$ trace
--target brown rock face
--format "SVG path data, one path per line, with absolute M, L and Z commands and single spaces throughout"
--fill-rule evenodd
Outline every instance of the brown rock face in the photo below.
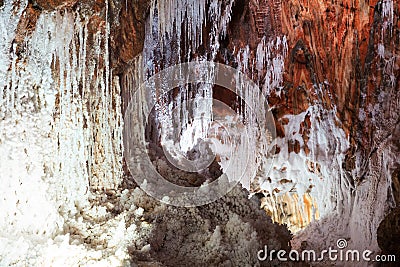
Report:
M 53 10 L 57 8 L 65 7 L 69 6 L 73 6 L 78 0 L 32 0 L 31 2 L 35 3 L 43 9 L 46 10 Z
M 398 240 L 400 240 L 400 208 L 397 208 L 387 215 L 385 219 L 381 223 L 378 229 L 377 238 L 378 236 L 378 241 L 379 245 L 382 250 L 382 254 L 391 255 L 396 255 L 396 258 L 400 257 L 400 248 Z
M 37 21 L 41 12 L 40 9 L 35 6 L 30 2 L 29 2 L 27 7 L 23 13 L 18 24 L 16 36 L 14 40 L 14 44 L 16 44 L 16 54 L 19 55 L 24 52 L 23 43 L 25 40 L 25 38 L 30 36 L 33 32 L 35 30 Z
M 373 149 L 372 139 L 379 139 L 392 132 L 396 119 L 394 114 L 390 115 L 390 107 L 378 102 L 378 95 L 382 92 L 388 92 L 386 100 L 398 98 L 398 90 L 392 90 L 399 87 L 399 14 L 399 2 L 394 1 L 394 10 L 393 25 L 383 10 L 383 1 L 374 1 L 367 3 L 363 1 L 341 1 L 333 3 L 322 1 L 301 1 L 297 0 L 282 2 L 282 32 L 288 36 L 289 45 L 292 49 L 290 62 L 287 62 L 285 80 L 287 84 L 292 85 L 288 92 L 297 88 L 303 88 L 310 101 L 317 101 L 325 105 L 328 109 L 335 105 L 344 130 L 350 137 L 353 148 L 357 142 L 363 155 L 367 156 Z M 386 115 L 385 119 L 380 115 L 367 112 L 365 120 L 361 122 L 359 116 L 360 111 L 369 110 L 377 104 Z M 386 50 L 380 57 L 377 52 L 380 45 L 384 46 Z M 304 111 L 305 106 L 292 106 L 295 112 Z M 322 90 L 318 93 L 311 88 L 316 84 L 320 84 Z M 391 70 L 386 69 L 388 62 L 394 62 Z M 285 103 L 290 107 L 290 101 Z M 365 158 L 360 161 L 370 160 Z M 298 103 L 304 102 L 304 98 Z
M 269 103 L 273 108 L 278 136 L 284 136 L 282 118 L 288 114 L 298 114 L 307 110 L 310 104 L 318 103 L 329 110 L 335 107 L 343 129 L 350 138 L 352 149 L 348 154 L 349 168 L 354 168 L 354 163 L 349 162 L 356 152 L 354 147 L 358 146 L 362 156 L 358 160 L 369 162 L 369 155 L 379 142 L 374 140 L 381 140 L 392 133 L 398 119 L 397 113 L 391 111 L 399 108 L 394 104 L 384 104 L 399 98 L 400 61 L 399 18 L 400 3 L 393 0 L 393 18 L 388 8 L 389 1 L 355 1 L 343 0 L 334 2 L 293 0 L 287 1 L 272 0 L 270 1 L 259 1 L 258 5 L 251 1 L 237 1 L 234 8 L 226 42 L 227 49 L 231 51 L 249 45 L 251 50 L 250 59 L 254 59 L 256 45 L 262 36 L 269 38 L 281 34 L 287 35 L 289 54 L 285 62 L 284 81 L 284 90 L 278 95 L 273 92 L 268 97 Z M 303 122 L 303 139 L 307 142 L 308 123 Z M 360 182 L 365 175 L 361 174 L 353 180 Z M 298 151 L 298 147 L 295 143 L 293 151 Z M 360 117 L 360 112 L 366 114 L 365 118 Z M 383 112 L 373 112 L 372 107 Z M 303 147 L 307 154 L 310 149 Z M 250 72 L 248 76 L 257 76 Z M 387 96 L 382 101 L 382 95 Z
M 143 48 L 145 36 L 145 23 L 148 13 L 149 13 L 150 1 L 144 0 L 136 0 L 134 1 L 126 1 L 126 3 L 120 3 L 120 11 L 118 15 L 118 22 L 112 25 L 112 29 L 111 44 L 113 52 L 112 63 L 114 68 L 121 71 L 120 67 L 129 63 L 140 53 L 143 51 Z M 114 4 L 118 6 L 118 3 Z
M 317 97 L 328 107 L 332 104 L 337 106 L 338 113 L 348 134 L 357 124 L 358 109 L 365 103 L 360 102 L 362 93 L 368 90 L 366 98 L 373 102 L 375 93 L 381 85 L 382 79 L 378 77 L 384 75 L 379 67 L 379 60 L 376 56 L 376 49 L 379 42 L 383 43 L 392 50 L 391 54 L 398 55 L 399 39 L 394 37 L 399 30 L 394 28 L 393 36 L 383 29 L 384 24 L 387 20 L 382 12 L 382 1 L 373 1 L 368 4 L 363 1 L 349 1 L 345 0 L 334 3 L 323 1 L 286 1 L 282 3 L 283 23 L 283 33 L 287 35 L 292 48 L 292 59 L 287 68 L 286 80 L 296 88 L 302 85 L 309 89 L 314 84 L 322 84 L 324 92 Z M 399 3 L 394 2 L 396 15 Z M 398 16 L 392 24 L 397 25 Z M 306 68 L 300 65 L 306 63 Z M 314 95 L 314 92 L 310 91 L 310 95 Z
M 279 98 L 273 94 L 268 97 L 271 105 L 282 111 L 275 111 L 277 119 L 281 118 L 280 114 L 297 114 L 306 110 L 309 103 L 316 101 L 329 109 L 335 104 L 344 129 L 348 135 L 353 134 L 358 126 L 358 110 L 376 101 L 376 94 L 380 87 L 385 86 L 385 72 L 383 66 L 391 54 L 394 59 L 394 80 L 397 81 L 399 76 L 399 55 L 398 20 L 399 3 L 394 1 L 394 12 L 393 25 L 387 15 L 383 13 L 383 2 L 374 0 L 368 4 L 362 1 L 352 1 L 344 0 L 333 3 L 328 2 L 295 0 L 287 1 L 270 0 L 261 2 L 257 5 L 250 1 L 237 1 L 233 10 L 232 19 L 228 33 L 228 49 L 243 48 L 248 44 L 253 51 L 262 36 L 271 37 L 278 34 L 283 34 L 287 36 L 289 47 L 289 55 L 286 61 L 284 81 L 285 87 L 284 93 Z M 390 49 L 384 53 L 388 58 L 380 59 L 377 54 L 379 42 Z M 322 90 L 315 90 L 314 86 L 320 86 Z M 391 86 L 398 87 L 398 83 Z

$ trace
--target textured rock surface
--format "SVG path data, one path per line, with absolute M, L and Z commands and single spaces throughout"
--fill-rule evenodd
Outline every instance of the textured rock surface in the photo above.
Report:
M 400 209 L 396 208 L 387 215 L 380 225 L 377 232 L 378 243 L 382 250 L 382 255 L 396 255 L 396 258 L 400 256 L 400 248 L 398 242 L 395 241 L 400 239 L 400 220 L 399 222 Z
M 129 1 L 123 2 L 115 1 L 114 7 L 118 6 L 119 13 L 116 14 L 115 23 L 111 25 L 112 30 L 111 43 L 112 51 L 113 49 L 112 62 L 114 67 L 121 72 L 123 71 L 123 67 L 132 62 L 136 56 L 142 52 L 145 38 L 145 27 L 146 19 L 149 13 L 150 1 L 142 0 L 137 1 Z
M 164 210 L 154 210 L 150 216 L 156 229 L 150 239 L 151 257 L 168 266 L 206 265 L 211 266 L 241 266 L 249 264 L 255 265 L 259 263 L 255 252 L 265 245 L 275 249 L 289 251 L 290 234 L 286 227 L 275 224 L 259 209 L 260 202 L 254 198 L 244 202 L 247 194 L 243 189 L 236 188 L 227 195 L 214 203 L 200 207 L 190 209 L 169 207 Z M 265 266 L 280 264 L 276 260 L 272 262 L 265 262 Z
M 344 131 L 349 142 L 350 146 L 345 159 L 340 161 L 337 168 L 344 169 L 332 174 L 342 178 L 334 179 L 330 176 L 322 177 L 338 187 L 337 192 L 340 196 L 335 209 L 343 211 L 342 215 L 349 220 L 343 223 L 350 232 L 341 233 L 326 242 L 332 242 L 341 235 L 349 235 L 353 237 L 354 246 L 360 248 L 372 247 L 377 248 L 376 238 L 368 233 L 370 229 L 376 228 L 383 216 L 394 203 L 398 190 L 398 183 L 390 170 L 397 165 L 395 156 L 399 135 L 395 128 L 399 121 L 399 103 L 395 101 L 399 98 L 399 3 L 394 1 L 375 1 L 369 2 L 344 0 L 335 3 L 316 1 L 235 1 L 226 36 L 221 38 L 216 59 L 221 62 L 236 67 L 244 62 L 244 56 L 248 57 L 248 62 L 254 62 L 258 55 L 257 46 L 264 36 L 269 40 L 281 35 L 287 36 L 288 54 L 284 62 L 282 84 L 278 87 L 272 88 L 268 97 L 276 119 L 278 135 L 287 140 L 288 153 L 305 154 L 313 167 L 309 167 L 310 172 L 320 175 L 320 163 L 314 161 L 318 152 L 319 143 L 310 143 L 311 137 L 321 130 L 313 127 L 309 112 L 300 123 L 300 133 L 303 140 L 291 139 L 291 132 L 285 132 L 285 127 L 288 123 L 287 115 L 296 115 L 308 111 L 310 107 L 316 104 L 320 105 L 326 110 L 332 110 L 339 119 L 334 124 Z M 306 203 L 315 202 L 304 194 L 304 207 L 297 207 L 295 199 L 286 203 L 294 211 L 305 207 L 307 211 L 300 214 L 298 221 L 307 221 L 306 225 L 313 220 L 306 218 L 315 206 Z M 269 72 L 268 67 L 258 71 L 249 67 L 245 73 L 259 82 L 261 88 L 269 81 L 262 78 Z M 384 192 L 387 187 L 393 188 L 393 194 Z M 237 51 L 246 51 L 248 46 L 249 50 L 241 57 Z M 327 148 L 334 151 L 336 144 Z M 198 54 L 204 53 L 204 49 L 199 49 Z M 206 40 L 204 46 L 208 46 L 210 40 Z M 291 177 L 287 177 L 285 181 L 292 181 Z M 329 161 L 336 161 L 334 155 Z M 362 225 L 361 221 L 370 222 Z M 382 157 L 387 158 L 383 163 Z M 273 53 L 280 53 L 279 49 Z M 279 207 L 276 212 L 282 211 Z M 325 120 L 321 117 L 317 120 Z
M 61 8 L 70 7 L 74 5 L 78 0 L 47 0 L 49 1 L 43 0 L 33 0 L 29 2 L 31 2 L 35 4 L 41 8 L 45 10 L 53 10 L 57 8 Z

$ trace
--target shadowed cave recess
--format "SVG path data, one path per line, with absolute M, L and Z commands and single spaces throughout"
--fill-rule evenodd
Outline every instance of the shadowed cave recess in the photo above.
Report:
M 0 0 L 0 211 L 0 266 L 368 266 L 397 266 L 393 263 L 344 262 L 325 260 L 314 262 L 303 260 L 283 262 L 275 255 L 267 260 L 259 260 L 259 250 L 312 251 L 320 252 L 330 247 L 337 248 L 337 240 L 346 240 L 347 249 L 362 251 L 370 250 L 373 255 L 395 255 L 400 261 L 400 116 L 400 2 L 395 0 L 344 0 L 332 1 L 310 0 L 53 0 Z M 181 207 L 166 204 L 146 194 L 145 185 L 139 184 L 136 175 L 150 175 L 151 171 L 140 174 L 141 158 L 132 163 L 127 142 L 140 143 L 141 136 L 145 139 L 146 153 L 153 167 L 165 180 L 183 187 L 198 187 L 215 182 L 221 175 L 238 182 L 227 194 L 205 205 Z M 241 76 L 226 78 L 236 86 L 233 91 L 220 85 L 203 83 L 178 85 L 162 96 L 158 84 L 137 94 L 142 84 L 164 70 L 184 62 L 217 62 L 242 73 L 256 86 L 246 86 Z M 171 161 L 177 154 L 204 167 L 196 171 L 185 171 Z M 130 116 L 131 107 L 139 109 L 138 117 Z M 145 117 L 146 104 L 155 102 Z M 260 96 L 268 105 L 254 101 Z M 259 120 L 269 115 L 272 121 Z

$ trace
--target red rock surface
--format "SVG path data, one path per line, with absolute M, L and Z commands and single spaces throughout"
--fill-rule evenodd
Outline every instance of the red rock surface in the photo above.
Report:
M 38 0 L 34 1 L 37 5 L 46 10 L 53 10 L 57 8 L 73 6 L 78 0 Z

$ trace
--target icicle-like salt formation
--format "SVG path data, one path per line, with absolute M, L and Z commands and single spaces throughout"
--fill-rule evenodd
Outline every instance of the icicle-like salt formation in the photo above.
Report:
M 391 33 L 392 30 L 394 18 L 394 5 L 393 0 L 382 0 L 382 15 L 385 20 L 384 23 L 383 31 L 386 31 L 384 30 L 389 29 Z
M 59 85 L 59 122 L 56 126 L 60 128 L 57 137 L 61 145 L 77 144 L 76 156 L 81 154 L 81 158 L 76 158 L 77 162 L 64 166 L 67 155 L 60 155 L 60 176 L 65 177 L 74 172 L 69 167 L 76 168 L 87 173 L 77 174 L 77 177 L 88 177 L 83 180 L 89 181 L 91 188 L 113 188 L 117 186 L 121 175 L 121 159 L 115 156 L 121 157 L 121 114 L 118 110 L 120 101 L 118 83 L 111 86 L 109 66 L 108 37 L 108 27 L 106 22 L 105 35 L 97 31 L 93 36 L 94 40 L 93 57 L 98 62 L 104 62 L 104 66 L 88 60 L 87 43 L 88 30 L 85 22 L 81 22 L 79 16 L 74 16 L 67 13 L 65 15 L 56 15 L 56 22 L 57 27 L 54 39 L 62 42 L 56 45 L 53 55 L 53 60 L 59 67 L 58 81 L 55 85 Z M 63 153 L 70 153 L 66 147 L 59 150 Z M 74 37 L 79 36 L 77 41 Z M 75 24 L 75 28 L 70 27 Z
M 203 84 L 199 84 L 195 90 L 195 95 L 193 100 L 187 98 L 188 94 L 187 95 L 188 88 L 182 87 L 180 94 L 183 98 L 181 103 L 181 99 L 177 99 L 177 105 L 176 109 L 178 114 L 169 113 L 174 117 L 179 119 L 174 122 L 183 126 L 178 126 L 178 132 L 184 131 L 183 132 L 182 140 L 180 146 L 181 150 L 185 152 L 196 145 L 198 139 L 204 139 L 207 137 L 210 125 L 212 122 L 213 107 L 212 94 L 212 86 Z M 225 3 L 225 9 L 222 11 L 222 2 L 218 1 L 211 1 L 208 17 L 209 15 L 209 20 L 212 25 L 211 42 L 211 60 L 214 59 L 217 53 L 218 49 L 219 36 L 223 36 L 226 34 L 227 26 L 231 18 L 231 11 L 234 0 Z M 202 28 L 206 21 L 205 14 L 201 13 L 202 17 L 192 15 L 188 14 L 188 20 L 198 21 L 200 18 L 205 20 L 196 22 L 196 28 L 198 27 Z M 198 47 L 199 43 L 192 43 L 189 51 L 194 50 Z M 196 38 L 196 32 L 188 31 L 188 34 L 193 36 L 188 39 L 190 40 Z M 183 120 L 180 120 L 179 114 L 183 114 Z M 189 110 L 191 110 L 191 117 L 189 120 Z M 177 128 L 177 124 L 172 126 Z M 203 61 L 200 57 L 199 62 Z M 179 36 L 179 30 L 177 30 Z
M 212 88 L 208 85 L 200 84 L 193 100 L 189 100 L 188 104 L 186 98 L 183 106 L 179 101 L 179 97 L 177 100 L 177 104 L 175 112 L 170 109 L 170 113 L 174 119 L 175 125 L 170 126 L 177 128 L 177 132 L 181 134 L 179 143 L 180 151 L 185 152 L 190 151 L 196 144 L 199 139 L 203 140 L 207 137 L 212 120 L 212 111 L 213 107 L 212 102 Z M 180 113 L 184 111 L 183 120 L 180 120 Z M 185 92 L 184 87 L 182 91 Z
M 164 68 L 181 62 L 180 39 L 185 38 L 187 47 L 182 48 L 188 53 L 184 55 L 183 61 L 191 57 L 191 53 L 196 51 L 201 44 L 203 28 L 207 21 L 205 10 L 206 1 L 188 1 L 170 0 L 166 1 L 152 1 L 148 29 L 154 35 L 146 35 L 145 48 L 143 59 L 146 65 L 145 72 L 152 76 L 156 69 Z M 152 93 L 153 99 L 156 100 L 155 106 L 161 137 L 161 143 L 168 149 L 174 150 L 177 146 L 181 152 L 185 153 L 196 145 L 198 139 L 204 139 L 208 132 L 212 116 L 212 86 L 201 84 L 180 86 L 177 98 L 173 102 L 166 96 L 159 96 L 156 88 Z M 202 61 L 206 59 L 215 58 L 218 48 L 219 36 L 226 34 L 226 30 L 230 17 L 233 1 L 229 1 L 222 11 L 223 3 L 214 0 L 210 5 L 209 19 L 213 25 L 212 39 L 212 51 L 211 56 L 199 55 L 194 60 Z M 176 42 L 176 47 L 171 46 L 172 42 Z M 165 60 L 162 67 L 163 58 Z
M 185 22 L 187 28 L 186 31 L 189 42 L 193 48 L 197 48 L 201 44 L 202 36 L 202 27 L 205 21 L 205 9 L 206 1 L 190 0 L 186 1 L 176 0 L 166 0 L 160 1 L 152 0 L 150 15 L 150 21 L 153 22 L 155 17 L 157 17 L 158 25 L 158 33 L 161 40 L 171 39 L 176 33 L 177 40 L 181 40 L 184 32 L 181 24 Z M 164 46 L 164 43 L 160 44 Z
M 384 58 L 385 56 L 385 48 L 384 44 L 380 43 L 378 45 L 378 49 L 377 51 L 380 58 Z
M 236 90 L 237 94 L 242 96 L 246 101 L 238 110 L 245 122 L 247 133 L 250 141 L 249 146 L 250 151 L 257 151 L 249 155 L 250 159 L 249 162 L 254 165 L 253 169 L 259 170 L 259 175 L 268 175 L 270 163 L 267 163 L 267 158 L 273 157 L 271 143 L 276 134 L 270 130 L 274 128 L 272 119 L 270 120 L 257 121 L 256 118 L 268 118 L 268 112 L 266 109 L 266 101 L 265 97 L 280 86 L 282 82 L 283 76 L 284 61 L 288 50 L 285 36 L 283 37 L 278 37 L 274 40 L 267 42 L 265 36 L 257 47 L 255 62 L 251 61 L 250 50 L 248 46 L 244 49 L 240 49 L 237 53 L 238 71 L 245 73 L 253 73 L 256 69 L 259 73 L 258 80 L 262 80 L 261 74 L 263 70 L 267 70 L 264 82 L 264 88 L 262 91 L 246 84 L 238 76 L 236 82 L 237 86 Z M 257 173 L 247 175 L 246 179 L 242 180 L 242 185 L 246 188 L 250 190 L 250 186 L 256 177 Z
M 50 136 L 55 140 L 57 145 L 52 147 L 53 160 L 49 162 L 49 168 L 54 173 L 49 178 L 53 186 L 56 187 L 57 183 L 62 183 L 60 190 L 54 190 L 51 194 L 58 202 L 68 204 L 61 206 L 63 212 L 69 211 L 73 213 L 77 212 L 75 205 L 65 198 L 71 197 L 80 205 L 84 205 L 77 200 L 83 197 L 88 189 L 89 184 L 88 169 L 86 166 L 86 160 L 89 160 L 89 155 L 86 151 L 87 133 L 84 127 L 84 115 L 82 99 L 79 96 L 77 76 L 82 74 L 84 70 L 82 66 L 77 64 L 77 57 L 69 51 L 76 51 L 74 35 L 76 30 L 70 26 L 80 27 L 72 14 L 66 13 L 63 15 L 57 14 L 52 17 L 50 16 L 43 20 L 44 25 L 55 25 L 52 31 L 53 52 L 52 67 L 59 70 L 54 76 L 53 89 L 56 93 L 56 98 L 53 131 Z M 68 192 L 67 196 L 64 192 Z
M 189 86 L 181 86 L 177 99 L 173 103 L 165 96 L 159 96 L 156 90 L 152 92 L 153 98 L 158 101 L 155 105 L 161 136 L 161 142 L 172 155 L 178 146 L 183 154 L 195 146 L 198 139 L 204 139 L 207 135 L 211 123 L 212 111 L 212 86 L 196 85 L 191 87 L 194 92 L 193 100 L 188 95 Z M 255 112 L 262 118 L 266 116 L 264 102 L 260 100 L 260 91 L 252 86 L 242 85 L 242 81 L 237 80 L 237 93 L 245 98 L 249 102 L 238 110 L 246 121 L 247 136 L 242 138 L 248 138 L 251 142 L 249 150 L 259 152 L 249 155 L 251 164 L 255 165 L 248 169 L 257 169 L 262 161 L 261 159 L 269 153 L 271 138 L 268 134 L 267 127 L 261 122 L 256 120 Z M 175 16 L 172 21 L 180 21 L 181 23 L 170 24 L 166 27 L 161 14 L 165 11 L 157 15 L 163 7 L 157 10 L 157 6 L 153 6 L 152 16 L 150 18 L 150 23 L 154 21 L 157 29 L 158 36 L 147 36 L 144 55 L 144 62 L 149 74 L 153 75 L 162 60 L 157 52 L 158 44 L 163 44 L 175 34 L 171 29 L 175 29 L 178 39 L 180 38 L 181 24 L 185 19 L 180 12 L 171 14 Z M 269 71 L 266 83 L 267 88 L 275 88 L 279 86 L 282 80 L 283 64 L 287 51 L 286 36 L 267 43 L 264 38 L 258 49 L 257 63 L 260 70 L 266 67 Z M 208 16 L 212 24 L 211 41 L 211 60 L 215 57 L 219 49 L 219 40 L 226 32 L 227 26 L 230 20 L 233 1 L 223 4 L 219 1 L 211 1 Z M 250 50 L 248 46 L 247 48 L 238 52 L 239 71 L 247 73 L 254 62 L 250 62 Z M 243 185 L 250 190 L 250 185 L 256 174 L 247 174 Z M 242 172 L 233 169 L 227 176 L 233 176 Z M 190 43 L 188 52 L 196 49 L 197 44 Z M 196 34 L 189 30 L 188 34 L 193 36 L 186 39 L 193 40 Z M 232 165 L 241 169 L 247 168 L 237 163 Z M 223 168 L 229 173 L 226 163 L 222 162 Z M 272 58 L 272 53 L 283 51 L 276 56 Z M 174 62 L 167 62 L 165 67 Z M 245 158 L 247 153 L 242 153 Z M 168 49 L 164 45 L 163 50 Z M 170 33 L 170 35 L 161 33 Z M 149 27 L 154 30 L 153 26 Z
M 157 100 L 154 107 L 157 114 L 158 126 L 161 135 L 160 140 L 165 149 L 172 154 L 185 153 L 198 145 L 197 140 L 204 140 L 212 127 L 213 104 L 212 99 L 212 87 L 204 84 L 192 85 L 190 95 L 188 86 L 181 86 L 177 95 L 173 101 L 166 96 L 160 96 L 156 88 L 150 93 L 153 101 Z M 175 1 L 153 2 L 147 29 L 154 34 L 146 36 L 144 53 L 143 58 L 145 75 L 152 76 L 159 70 L 181 62 L 180 59 L 172 58 L 171 54 L 179 52 L 167 45 L 172 41 L 181 39 L 183 31 L 187 33 L 186 40 L 191 40 L 185 50 L 189 59 L 189 54 L 196 51 L 199 45 L 199 32 L 192 29 L 201 29 L 205 22 L 204 3 L 188 6 L 191 2 L 183 2 Z M 229 129 L 238 139 L 235 144 L 236 150 L 243 156 L 243 160 L 234 163 L 230 162 L 228 157 L 221 157 L 221 165 L 231 181 L 246 168 L 245 164 L 252 164 L 248 169 L 256 170 L 264 168 L 264 172 L 268 172 L 268 167 L 262 159 L 269 155 L 271 149 L 270 144 L 274 134 L 269 132 L 265 120 L 257 121 L 256 117 L 263 118 L 267 116 L 265 104 L 258 88 L 244 84 L 240 77 L 236 77 L 236 92 L 248 102 L 238 110 L 240 117 L 236 123 L 244 121 L 246 132 L 234 133 L 233 128 Z M 238 70 L 245 73 L 254 73 L 253 64 L 260 71 L 267 68 L 268 72 L 266 79 L 264 93 L 268 93 L 281 85 L 284 61 L 288 50 L 286 41 L 286 37 L 280 37 L 269 42 L 264 38 L 258 47 L 256 59 L 251 61 L 250 47 L 240 50 L 237 56 L 239 64 Z M 196 55 L 199 62 L 205 58 L 213 60 L 219 50 L 219 39 L 225 35 L 231 18 L 231 12 L 234 1 L 223 2 L 210 0 L 207 21 L 211 25 L 210 44 L 210 55 Z M 249 190 L 256 173 L 247 173 L 242 183 Z M 190 24 L 185 22 L 192 22 L 193 27 L 183 28 L 183 23 Z M 249 139 L 248 147 L 240 147 Z M 194 7 L 199 9 L 195 12 L 188 12 Z M 167 14 L 173 19 L 165 20 Z M 248 153 L 247 149 L 256 153 Z M 158 86 L 164 86 L 161 81 Z M 187 56 L 183 55 L 185 61 Z
M 142 110 L 146 107 L 147 99 L 152 92 L 148 92 L 149 95 L 145 95 L 143 90 L 139 91 L 144 94 L 137 94 L 138 89 L 142 84 L 144 79 L 143 64 L 143 57 L 140 55 L 133 60 L 132 67 L 127 70 L 124 74 L 122 78 L 121 85 L 124 90 L 125 94 L 122 99 L 124 99 L 133 101 L 134 105 L 138 105 L 138 110 Z M 141 140 L 142 136 L 145 136 L 145 128 L 144 126 L 147 122 L 147 118 L 143 118 L 143 112 L 138 112 L 139 117 L 130 125 L 124 127 L 128 127 L 133 130 L 129 132 L 133 135 L 133 140 Z M 124 111 L 125 111 L 129 103 L 125 103 L 124 107 Z
M 1 37 L 0 46 L 0 88 L 3 88 L 0 91 L 0 118 L 2 118 L 8 113 L 13 111 L 13 107 L 15 103 L 15 92 L 17 80 L 16 65 L 17 56 L 15 54 L 16 45 L 12 43 L 15 36 L 15 32 L 20 18 L 27 5 L 27 1 L 21 1 L 20 5 L 15 5 L 13 1 L 4 2 L 4 6 L 0 9 L 0 39 Z M 13 52 L 10 56 L 10 49 Z M 12 72 L 9 71 L 10 65 Z
M 160 122 L 161 143 L 166 153 L 173 157 L 179 161 L 179 158 L 186 158 L 188 153 L 195 148 L 200 140 L 207 140 L 210 128 L 213 118 L 212 86 L 208 84 L 198 83 L 190 84 L 180 86 L 178 96 L 175 100 L 170 101 L 165 97 L 161 97 L 162 102 L 155 104 L 159 114 L 157 118 Z M 212 75 L 212 73 L 201 73 L 200 75 Z M 203 70 L 199 69 L 200 72 L 211 70 Z M 163 90 L 169 90 L 169 88 L 163 88 Z
M 265 77 L 263 92 L 268 96 L 273 90 L 278 89 L 281 85 L 283 78 L 284 62 L 288 52 L 288 47 L 287 43 L 286 36 L 280 37 L 279 36 L 274 40 L 267 41 L 265 36 L 259 44 L 257 48 L 256 61 L 256 68 L 260 75 L 263 69 L 267 71 Z M 279 94 L 279 90 L 277 93 Z
M 62 227 L 63 221 L 58 213 L 59 203 L 49 195 L 49 187 L 47 183 L 52 175 L 51 163 L 55 161 L 53 152 L 50 148 L 57 147 L 57 140 L 48 137 L 53 133 L 53 116 L 56 91 L 53 86 L 51 65 L 52 61 L 51 54 L 55 44 L 47 32 L 54 32 L 54 21 L 43 17 L 39 19 L 38 26 L 30 41 L 26 43 L 26 50 L 30 52 L 18 61 L 15 52 L 16 47 L 11 44 L 15 34 L 18 18 L 22 12 L 13 12 L 14 3 L 10 1 L 1 10 L 0 20 L 9 24 L 0 26 L 7 33 L 5 43 L 1 42 L 3 47 L 0 53 L 2 71 L 0 80 L 5 92 L 1 99 L 0 111 L 2 120 L 0 130 L 0 173 L 3 186 L 0 189 L 3 199 L 0 203 L 4 218 L 1 223 L 2 236 L 20 236 L 24 234 L 28 238 L 32 235 L 42 235 L 46 237 L 53 235 Z M 26 7 L 26 3 L 21 3 L 21 8 Z M 10 47 L 12 52 L 10 56 Z
M 214 59 L 219 50 L 219 42 L 220 38 L 225 36 L 227 32 L 227 27 L 231 19 L 232 7 L 234 3 L 234 0 L 230 0 L 225 2 L 216 0 L 211 0 L 209 4 L 209 12 L 208 16 L 212 27 L 211 28 L 210 40 L 211 42 L 210 46 L 211 50 L 211 55 Z M 225 8 L 223 11 L 223 5 L 224 4 Z

